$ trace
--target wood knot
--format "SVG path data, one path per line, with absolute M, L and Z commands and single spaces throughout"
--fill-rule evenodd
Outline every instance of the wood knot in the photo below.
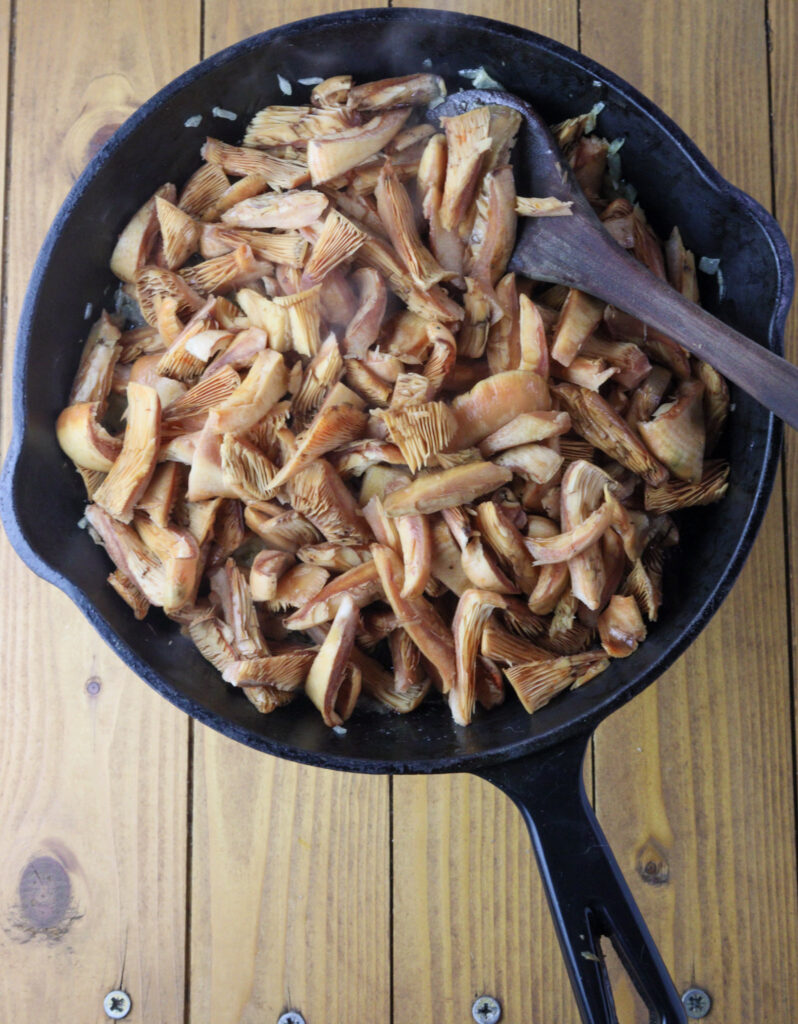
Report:
M 139 102 L 133 93 L 131 83 L 123 74 L 112 74 L 98 77 L 90 82 L 84 95 L 81 112 L 66 134 L 64 145 L 67 164 L 72 178 L 77 178 L 85 166 L 117 129 L 139 107 Z
M 44 855 L 33 858 L 23 870 L 18 887 L 19 903 L 21 913 L 35 931 L 43 931 L 57 927 L 63 922 L 70 908 L 72 890 L 69 876 L 60 861 L 53 857 Z
M 669 880 L 669 865 L 666 853 L 658 842 L 654 838 L 649 838 L 638 851 L 636 859 L 636 869 L 643 881 L 650 885 L 657 886 L 667 884 Z

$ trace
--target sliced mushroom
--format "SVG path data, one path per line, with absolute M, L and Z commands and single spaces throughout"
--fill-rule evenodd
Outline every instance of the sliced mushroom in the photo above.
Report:
M 110 266 L 113 273 L 122 280 L 129 283 L 133 283 L 137 271 L 147 263 L 158 231 L 158 220 L 156 212 L 156 198 L 161 197 L 173 202 L 177 196 L 174 184 L 164 184 L 155 193 L 136 213 L 120 235 L 111 257 Z
M 489 133 L 490 113 L 488 107 L 477 107 L 463 114 L 441 119 L 445 131 L 448 155 L 445 182 L 440 212 L 441 222 L 445 229 L 452 230 L 461 222 L 474 196 L 482 168 L 483 156 L 492 147 Z
M 699 380 L 680 382 L 675 401 L 659 407 L 651 421 L 638 423 L 637 428 L 646 445 L 674 476 L 688 483 L 697 483 L 701 480 L 706 436 L 703 400 L 704 386 Z
M 304 630 L 330 621 L 335 615 L 345 596 L 351 599 L 358 608 L 365 607 L 382 594 L 376 567 L 373 561 L 369 561 L 343 573 L 326 584 L 319 593 L 285 620 L 285 626 L 291 630 Z
M 515 187 L 513 172 L 511 166 L 502 166 L 486 174 L 476 201 L 476 216 L 469 238 L 464 263 L 464 272 L 479 281 L 483 289 L 490 292 L 499 279 L 504 274 L 515 243 L 516 230 Z
M 490 618 L 485 624 L 482 632 L 480 648 L 483 655 L 497 662 L 510 666 L 541 660 L 551 659 L 550 652 L 526 639 L 515 635 L 502 627 L 494 618 Z
M 164 407 L 162 417 L 161 432 L 164 439 L 181 434 L 194 432 L 203 429 L 211 409 L 228 399 L 241 383 L 241 378 L 229 365 L 184 391 Z
M 572 216 L 572 201 L 564 201 L 553 196 L 536 198 L 532 197 L 516 197 L 515 211 L 519 216 L 534 217 Z
M 421 653 L 408 634 L 404 629 L 398 628 L 389 634 L 389 645 L 396 691 L 400 693 L 405 693 L 421 686 L 427 676 L 422 664 Z
M 67 406 L 60 414 L 56 423 L 56 433 L 59 445 L 67 456 L 80 468 L 106 473 L 112 468 L 122 449 L 122 440 L 114 437 L 106 431 L 98 421 L 100 402 L 85 402 Z
M 322 591 L 330 575 L 327 570 L 319 566 L 298 564 L 288 569 L 278 580 L 274 597 L 266 600 L 266 605 L 269 611 L 273 613 L 285 612 L 290 608 L 302 608 Z
M 232 631 L 234 647 L 240 658 L 268 656 L 270 652 L 262 635 L 247 578 L 244 571 L 229 557 L 225 563 L 210 574 L 212 592 L 216 593 L 221 603 L 224 619 Z
M 363 545 L 345 545 L 338 542 L 325 542 L 318 544 L 305 546 L 297 551 L 296 556 L 299 560 L 308 564 L 317 565 L 335 572 L 344 572 L 370 561 L 372 557 L 370 547 Z
M 282 692 L 291 692 L 299 689 L 304 685 L 310 669 L 318 653 L 318 648 L 314 647 L 296 648 L 290 652 L 250 658 L 245 660 L 234 660 L 226 664 L 222 672 L 223 679 L 227 682 L 241 687 L 267 686 Z
M 557 325 L 551 350 L 551 357 L 564 366 L 569 366 L 583 345 L 601 321 L 604 313 L 604 303 L 576 289 L 571 289 L 562 311 Z
M 356 314 L 349 323 L 341 344 L 344 352 L 349 356 L 362 357 L 376 340 L 385 313 L 387 294 L 383 279 L 377 271 L 369 267 L 362 267 L 354 272 L 352 278 L 358 290 L 359 305 Z
M 211 223 L 202 225 L 200 240 L 200 254 L 207 259 L 223 255 L 244 245 L 248 246 L 256 257 L 265 265 L 265 261 L 291 268 L 300 268 L 304 263 L 308 247 L 308 242 L 299 231 L 287 231 L 276 233 L 261 230 L 237 228 L 219 223 Z
M 167 615 L 195 602 L 202 569 L 199 547 L 191 532 L 172 525 L 160 526 L 147 515 L 139 513 L 133 518 L 133 525 L 143 542 L 158 558 L 164 570 L 162 605 Z
M 678 480 L 669 480 L 658 486 L 647 485 L 645 489 L 645 510 L 656 513 L 665 513 L 692 506 L 709 504 L 722 499 L 728 490 L 730 467 L 728 463 L 722 460 L 708 460 L 704 462 L 702 479 L 697 483 L 689 483 Z
M 633 434 L 626 424 L 600 395 L 572 384 L 563 383 L 554 387 L 553 391 L 561 399 L 570 415 L 574 429 L 588 441 L 626 467 L 643 477 L 645 481 L 653 486 L 661 484 L 667 477 L 667 470 L 648 450 L 639 438 Z
M 161 528 L 166 528 L 179 494 L 182 492 L 185 482 L 185 472 L 178 463 L 168 462 L 157 466 L 147 487 L 136 505 L 136 509 L 147 513 L 152 521 Z
M 287 310 L 289 334 L 292 346 L 301 356 L 310 357 L 317 355 L 321 345 L 320 304 L 320 285 L 315 285 L 307 289 L 290 294 L 276 297 L 274 304 Z
M 457 421 L 447 405 L 441 402 L 426 402 L 421 404 L 380 411 L 374 414 L 376 419 L 385 425 L 390 439 L 399 449 L 409 469 L 414 473 L 431 463 L 432 456 L 447 449 L 457 429 Z
M 615 593 L 610 599 L 606 608 L 598 618 L 598 627 L 602 646 L 610 657 L 627 657 L 634 652 L 646 635 L 646 629 L 634 596 L 621 596 Z
M 401 593 L 402 598 L 412 598 L 420 596 L 424 591 L 430 578 L 432 554 L 431 534 L 428 518 L 422 515 L 398 517 L 395 521 L 404 567 L 404 583 Z
M 216 164 L 203 163 L 197 171 L 189 178 L 180 195 L 178 202 L 178 207 L 192 217 L 200 217 L 229 187 L 229 180 L 220 166 Z
M 394 109 L 378 115 L 363 125 L 350 128 L 325 137 L 309 139 L 307 147 L 307 165 L 314 186 L 332 179 L 342 174 L 378 153 L 402 128 L 410 113 L 409 109 Z
M 570 530 L 552 537 L 526 540 L 527 549 L 534 556 L 536 565 L 543 565 L 558 562 L 567 562 L 583 552 L 601 538 L 611 523 L 613 514 L 612 508 L 608 502 L 604 502 L 577 525 Z
M 219 164 L 227 174 L 244 176 L 255 174 L 261 175 L 271 188 L 282 190 L 293 189 L 307 182 L 310 176 L 308 166 L 300 161 L 279 158 L 251 148 L 234 146 L 209 137 L 201 151 L 203 158 L 209 163 Z
M 253 600 L 257 602 L 272 600 L 277 596 L 277 587 L 280 579 L 294 563 L 294 558 L 292 554 L 282 551 L 265 550 L 260 552 L 255 556 L 250 569 L 249 582 Z
M 292 505 L 317 527 L 326 540 L 357 544 L 369 543 L 373 538 L 353 496 L 338 474 L 326 460 L 319 458 L 289 481 L 289 489 Z
M 150 608 L 150 603 L 134 581 L 121 570 L 117 569 L 107 576 L 107 582 L 132 610 L 135 618 L 140 621 L 145 618 Z
M 271 548 L 293 554 L 303 547 L 321 541 L 321 535 L 314 525 L 302 514 L 294 510 L 291 510 L 272 516 L 249 505 L 244 512 L 245 522 L 252 531 Z
M 468 589 L 459 599 L 452 625 L 455 649 L 456 678 L 449 694 L 449 704 L 455 723 L 464 726 L 470 724 L 473 714 L 476 697 L 476 659 L 484 626 L 494 609 L 506 607 L 506 603 L 501 596 L 491 591 Z
M 510 481 L 512 477 L 511 471 L 487 462 L 480 461 L 419 476 L 409 484 L 391 493 L 385 500 L 385 512 L 391 517 L 429 513 L 470 502 L 483 495 L 491 492 Z
M 209 413 L 207 427 L 215 433 L 242 433 L 256 424 L 286 392 L 288 381 L 287 369 L 280 353 L 267 349 L 257 355 L 244 381 L 226 400 Z
M 90 504 L 85 511 L 85 517 L 117 568 L 129 578 L 152 605 L 162 606 L 164 598 L 165 578 L 164 568 L 160 561 L 141 539 L 134 528 L 115 519 L 97 504 Z
M 571 425 L 568 413 L 564 412 L 541 411 L 533 413 L 523 413 L 513 419 L 480 442 L 478 447 L 484 458 L 488 458 L 503 450 L 545 440 L 551 437 L 559 436 L 570 430 Z
M 534 483 L 545 484 L 552 481 L 562 466 L 563 458 L 558 452 L 544 444 L 524 444 L 500 452 L 492 458 L 495 465 L 506 468 L 516 475 Z
M 368 415 L 360 409 L 350 404 L 331 404 L 334 398 L 330 395 L 308 427 L 298 438 L 296 450 L 291 457 L 277 473 L 272 482 L 274 491 L 285 484 L 320 456 L 337 449 L 341 445 L 361 437 L 368 421 Z
M 327 726 L 341 725 L 343 720 L 340 713 L 339 692 L 345 680 L 346 670 L 354 645 L 359 614 L 359 610 L 349 595 L 344 595 L 330 629 L 311 666 L 305 681 L 305 692 L 321 713 Z M 353 703 L 346 699 L 347 704 Z
M 451 632 L 432 605 L 424 597 L 408 598 L 402 597 L 404 579 L 401 561 L 392 549 L 379 545 L 372 545 L 374 564 L 384 594 L 402 626 L 433 668 L 442 691 L 448 693 L 455 681 L 455 658 L 454 643 Z
M 69 404 L 90 403 L 98 403 L 102 415 L 105 410 L 105 404 L 110 390 L 115 368 L 122 352 L 120 343 L 121 333 L 104 310 L 100 317 L 91 328 L 84 348 L 70 393 Z
M 456 397 L 451 404 L 451 410 L 458 422 L 458 430 L 451 443 L 451 449 L 462 449 L 478 443 L 522 413 L 549 410 L 550 400 L 546 381 L 534 372 L 512 370 L 496 374 L 476 384 L 470 391 Z
M 197 249 L 200 231 L 199 225 L 190 215 L 163 197 L 157 197 L 155 202 L 158 221 L 163 241 L 165 264 L 171 271 L 182 266 Z
M 303 421 L 310 419 L 320 408 L 329 389 L 340 380 L 344 368 L 344 364 L 335 335 L 331 333 L 322 344 L 317 353 L 309 362 L 303 374 L 302 383 L 292 402 L 292 413 Z
M 320 192 L 312 190 L 299 190 L 286 192 L 267 192 L 243 200 L 222 213 L 221 220 L 230 226 L 253 229 L 277 228 L 282 230 L 302 228 L 315 222 L 322 216 L 329 204 L 328 198 Z
M 347 109 L 372 111 L 404 106 L 425 106 L 446 97 L 446 89 L 444 81 L 440 76 L 426 73 L 419 73 L 400 77 L 379 80 L 351 88 L 348 94 Z
M 189 635 L 203 657 L 210 662 L 222 673 L 239 658 L 234 646 L 232 630 L 224 621 L 208 613 L 208 615 L 194 618 L 186 626 Z
M 608 667 L 610 661 L 600 652 L 587 652 L 583 654 L 578 654 L 513 666 L 506 669 L 505 674 L 516 692 L 525 710 L 531 714 L 545 705 L 555 696 L 566 688 L 581 685 L 597 675 Z
M 519 589 L 526 595 L 531 594 L 538 580 L 539 572 L 534 563 L 527 546 L 528 542 L 506 514 L 495 501 L 485 501 L 478 505 L 476 511 L 476 520 L 482 535 L 499 558 L 500 564 L 506 573 L 517 582 Z
M 277 470 L 273 463 L 253 444 L 232 434 L 225 434 L 222 438 L 220 449 L 221 472 L 225 490 L 231 491 L 247 502 L 267 500 L 274 494 Z
M 381 171 L 375 193 L 379 215 L 395 249 L 417 286 L 423 290 L 449 277 L 422 242 L 417 230 L 411 200 L 405 188 L 399 180 L 390 160 L 386 160 Z
M 160 403 L 156 390 L 145 385 L 131 383 L 128 387 L 128 419 L 121 451 L 94 497 L 95 503 L 120 521 L 128 523 L 132 520 L 134 507 L 147 488 L 157 463 L 160 435 Z
M 311 253 L 303 273 L 303 281 L 308 287 L 321 281 L 336 267 L 351 260 L 359 249 L 366 237 L 366 233 L 333 208 L 327 215 L 321 231 L 313 246 Z

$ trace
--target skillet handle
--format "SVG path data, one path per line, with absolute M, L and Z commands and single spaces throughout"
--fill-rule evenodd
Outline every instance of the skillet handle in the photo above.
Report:
M 509 795 L 520 809 L 529 830 L 550 907 L 583 1024 L 617 1024 L 613 998 L 598 938 L 608 936 L 650 1013 L 651 1024 L 683 1024 L 685 1017 L 683 1006 L 591 808 L 582 781 L 582 766 L 588 737 L 580 735 L 553 748 L 522 759 L 480 769 L 476 773 Z

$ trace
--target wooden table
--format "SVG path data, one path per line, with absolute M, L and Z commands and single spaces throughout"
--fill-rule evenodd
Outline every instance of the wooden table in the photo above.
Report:
M 308 1024 L 465 1024 L 479 992 L 499 997 L 507 1024 L 564 1024 L 578 1019 L 520 816 L 496 790 L 468 777 L 368 778 L 304 768 L 257 754 L 189 721 L 124 668 L 63 595 L 28 573 L 4 540 L 0 549 L 2 678 L 0 700 L 0 1022 L 103 1022 L 102 996 L 120 986 L 133 997 L 132 1023 L 273 1024 L 287 1005 L 301 1010 Z M 788 568 L 796 557 L 794 519 L 798 502 L 798 444 L 790 434 L 783 469 L 760 536 L 734 592 L 706 631 L 667 676 L 600 728 L 591 761 L 598 814 L 680 991 L 697 984 L 713 996 L 711 1022 L 789 1022 L 798 1016 L 798 991 L 791 609 L 798 599 Z M 47 227 L 86 159 L 143 100 L 197 60 L 241 38 L 295 18 L 356 5 L 333 0 L 51 1 L 0 0 L 0 127 L 0 190 L 6 189 L 3 252 L 3 448 L 10 434 L 10 373 L 14 334 L 31 266 Z M 470 1 L 440 5 L 517 22 L 581 49 L 636 84 L 680 123 L 724 174 L 774 211 L 797 250 L 798 84 L 795 73 L 798 8 L 793 0 L 581 0 Z M 627 983 L 616 973 L 621 1021 L 646 1020 Z

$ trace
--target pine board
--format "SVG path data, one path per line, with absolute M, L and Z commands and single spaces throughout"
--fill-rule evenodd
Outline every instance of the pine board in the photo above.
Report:
M 182 1021 L 184 990 L 188 721 L 124 668 L 64 596 L 32 575 L 14 555 L 4 537 L 0 543 L 1 594 L 0 648 L 3 652 L 0 779 L 0 1019 L 25 1024 L 38 1020 L 104 1021 L 103 996 L 121 983 L 136 1005 L 130 1020 Z M 197 5 L 33 3 L 17 4 L 6 235 L 6 328 L 3 352 L 3 450 L 9 440 L 11 364 L 14 334 L 29 273 L 45 231 L 72 182 L 94 150 L 136 106 L 197 58 Z

